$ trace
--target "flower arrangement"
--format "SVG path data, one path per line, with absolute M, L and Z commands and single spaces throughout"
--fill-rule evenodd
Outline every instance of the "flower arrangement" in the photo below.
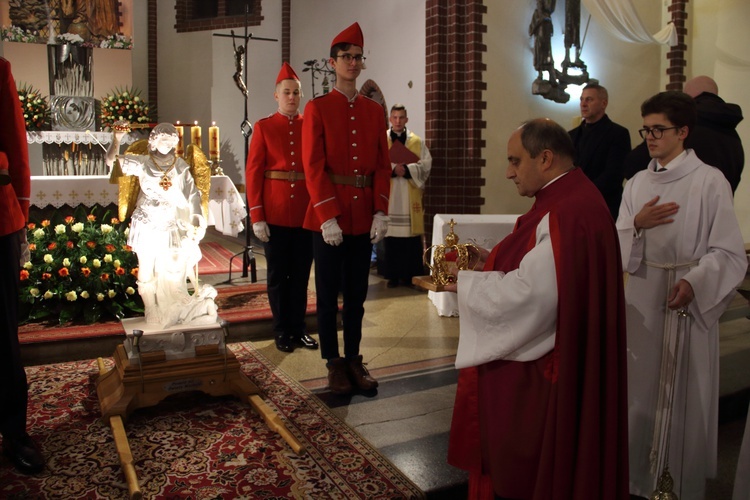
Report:
M 38 39 L 38 33 L 27 30 L 17 26 L 12 25 L 9 27 L 3 26 L 0 30 L 0 38 L 4 41 L 27 43 L 36 43 Z
M 80 206 L 72 217 L 53 217 L 53 221 L 43 220 L 39 223 L 29 223 L 26 229 L 31 259 L 22 266 L 20 278 L 21 282 L 19 319 L 21 323 L 53 319 L 62 324 L 81 319 L 88 324 L 98 322 L 103 316 L 110 315 L 118 319 L 144 312 L 142 300 L 136 289 L 138 269 L 137 258 L 126 242 L 128 230 L 127 225 L 115 218 L 109 219 L 109 224 L 100 222 L 93 209 L 89 214 Z M 108 211 L 102 218 L 108 219 Z
M 62 44 L 67 43 L 75 45 L 84 45 L 84 39 L 80 35 L 71 33 L 64 33 L 58 34 L 55 38 L 55 44 Z
M 39 90 L 28 84 L 21 83 L 18 89 L 18 94 L 25 121 L 26 131 L 37 131 L 42 130 L 49 121 L 50 117 L 50 111 L 47 97 L 42 96 Z
M 111 35 L 104 39 L 100 44 L 100 48 L 119 49 L 132 49 L 133 45 L 132 40 L 127 36 L 118 33 L 118 34 Z
M 117 121 L 127 121 L 131 123 L 150 123 L 154 121 L 153 117 L 155 114 L 154 110 L 140 96 L 140 91 L 132 88 L 126 88 L 124 89 L 115 89 L 113 94 L 108 95 L 101 100 L 101 124 L 105 127 L 111 127 Z

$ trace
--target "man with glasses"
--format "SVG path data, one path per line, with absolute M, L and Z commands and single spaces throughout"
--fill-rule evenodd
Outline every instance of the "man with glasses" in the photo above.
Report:
M 305 109 L 302 133 L 302 158 L 310 200 L 303 227 L 313 231 L 318 330 L 322 358 L 327 361 L 329 389 L 335 394 L 349 394 L 355 389 L 372 392 L 379 384 L 364 367 L 360 347 L 365 298 L 367 294 L 372 246 L 386 235 L 391 171 L 383 106 L 357 92 L 356 80 L 364 66 L 363 35 L 358 23 L 354 23 L 336 36 L 331 44 L 329 63 L 336 73 L 336 81 L 333 91 L 308 102 Z M 343 296 L 342 316 L 344 349 L 342 358 L 339 348 L 337 329 L 338 299 L 340 290 Z
M 605 87 L 598 84 L 590 83 L 584 87 L 580 98 L 581 124 L 569 132 L 576 151 L 574 162 L 599 189 L 607 204 L 613 219 L 617 217 L 622 194 L 623 175 L 622 171 L 624 158 L 631 150 L 630 134 L 626 128 L 612 121 L 605 112 L 608 102 L 608 93 Z
M 696 122 L 696 104 L 689 95 L 674 90 L 657 94 L 641 104 L 643 127 L 639 132 L 645 140 L 652 160 L 646 169 L 636 174 L 625 186 L 617 224 L 624 268 L 629 275 L 625 289 L 627 316 L 630 477 L 630 493 L 642 497 L 650 498 L 667 461 L 675 485 L 674 492 L 683 500 L 705 498 L 705 478 L 716 474 L 719 371 L 718 326 L 719 318 L 736 294 L 735 288 L 744 278 L 747 266 L 742 235 L 734 212 L 730 185 L 719 170 L 703 163 L 692 149 L 685 149 L 684 144 Z

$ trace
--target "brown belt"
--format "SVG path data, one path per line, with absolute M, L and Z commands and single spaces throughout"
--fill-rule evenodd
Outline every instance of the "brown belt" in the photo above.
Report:
M 335 184 L 350 185 L 359 188 L 369 187 L 372 186 L 373 176 L 357 175 L 348 176 L 344 175 L 333 174 L 329 174 L 330 180 Z
M 269 179 L 286 180 L 292 182 L 306 179 L 304 172 L 290 171 L 264 171 L 264 177 Z

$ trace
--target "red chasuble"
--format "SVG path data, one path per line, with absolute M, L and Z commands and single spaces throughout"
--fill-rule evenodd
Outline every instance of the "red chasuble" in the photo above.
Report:
M 484 270 L 509 272 L 518 269 L 522 259 L 535 245 L 536 227 L 547 213 L 555 262 L 558 293 L 556 342 L 553 350 L 538 360 L 525 362 L 499 360 L 460 371 L 448 455 L 448 463 L 471 472 L 470 489 L 479 496 L 487 492 L 489 479 L 495 493 L 504 497 L 530 499 L 628 499 L 627 396 L 625 312 L 622 269 L 617 232 L 606 205 L 598 190 L 579 169 L 575 169 L 538 193 L 530 211 L 519 218 L 513 232 L 492 250 Z

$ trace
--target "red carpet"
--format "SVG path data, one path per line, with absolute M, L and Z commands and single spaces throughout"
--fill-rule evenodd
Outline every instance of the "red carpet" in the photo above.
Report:
M 198 264 L 198 275 L 208 275 L 229 273 L 230 268 L 229 264 L 233 254 L 227 249 L 215 242 L 204 242 L 199 243 L 202 254 L 202 258 Z M 232 260 L 232 273 L 242 273 L 242 268 L 243 258 L 240 254 Z
M 236 323 L 268 320 L 272 318 L 267 296 L 265 284 L 250 284 L 244 285 L 217 287 L 218 295 L 216 302 L 219 309 L 219 317 L 232 323 Z M 125 336 L 121 321 L 105 321 L 93 325 L 73 324 L 63 326 L 47 323 L 35 323 L 23 325 L 19 328 L 19 339 L 22 344 L 36 343 L 109 336 Z M 315 292 L 308 291 L 308 314 L 315 313 Z
M 264 498 L 405 499 L 424 498 L 424 494 L 390 462 L 335 415 L 316 397 L 278 368 L 246 342 L 231 345 L 242 365 L 242 370 L 259 388 L 264 399 L 280 416 L 289 430 L 308 450 L 307 455 L 297 456 L 282 438 L 269 430 L 261 418 L 248 405 L 231 398 L 213 398 L 194 393 L 183 393 L 154 407 L 136 411 L 129 417 L 125 425 L 143 498 L 197 499 L 220 498 Z M 16 473 L 4 457 L 0 457 L 0 495 L 4 498 L 127 498 L 127 489 L 110 427 L 101 420 L 95 385 L 98 369 L 95 360 L 27 367 L 30 388 L 29 395 L 28 427 L 47 460 L 47 470 L 36 476 L 24 476 Z M 104 359 L 109 367 L 112 359 Z

